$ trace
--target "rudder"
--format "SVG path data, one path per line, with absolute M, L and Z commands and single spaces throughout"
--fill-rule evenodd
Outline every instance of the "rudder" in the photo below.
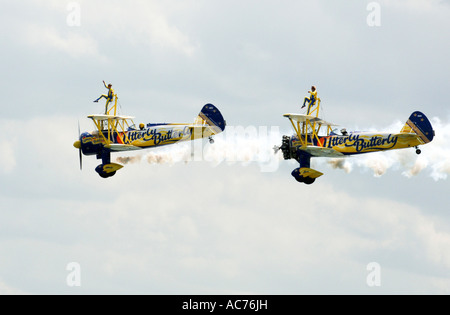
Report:
M 417 134 L 420 139 L 425 143 L 429 143 L 433 140 L 435 133 L 429 120 L 421 111 L 416 111 L 412 113 L 404 126 L 401 131 L 403 133 L 413 133 Z
M 224 131 L 226 126 L 226 123 L 221 113 L 218 109 L 218 108 L 213 105 L 208 103 L 208 104 L 204 105 L 197 118 L 195 122 L 195 124 L 203 125 L 205 124 L 214 128 L 218 128 L 217 133 Z

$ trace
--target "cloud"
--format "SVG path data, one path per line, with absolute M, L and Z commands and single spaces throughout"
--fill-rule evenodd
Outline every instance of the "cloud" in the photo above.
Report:
M 175 21 L 171 18 L 171 13 L 177 10 L 178 5 L 184 5 L 171 2 L 170 5 L 156 1 L 135 1 L 131 4 L 116 1 L 114 5 L 106 5 L 102 2 L 97 1 L 81 2 L 82 17 L 84 25 L 91 27 L 94 25 L 103 25 L 101 32 L 96 35 L 99 37 L 112 39 L 120 38 L 128 42 L 134 47 L 138 47 L 144 45 L 151 50 L 155 49 L 159 49 L 163 51 L 177 51 L 190 57 L 196 51 L 197 47 L 185 33 L 177 26 Z
M 37 25 L 29 25 L 26 31 L 26 39 L 29 44 L 36 47 L 41 50 L 48 52 L 54 50 L 64 53 L 74 58 L 78 58 L 86 56 L 89 57 L 94 57 L 104 61 L 108 59 L 99 53 L 98 44 L 90 35 L 83 35 L 79 33 L 66 30 L 64 33 L 52 27 Z
M 146 50 L 161 52 L 174 51 L 191 57 L 197 49 L 197 45 L 171 20 L 171 15 L 177 6 L 163 4 L 156 1 L 134 1 L 132 5 L 128 3 L 117 2 L 106 5 L 99 1 L 75 1 L 64 3 L 56 1 L 42 1 L 31 1 L 26 5 L 36 11 L 37 17 L 28 18 L 24 15 L 20 21 L 11 20 L 9 24 L 15 25 L 19 33 L 18 39 L 44 52 L 58 51 L 66 54 L 73 58 L 92 57 L 102 61 L 109 61 L 110 55 L 109 50 L 121 51 L 128 46 L 138 50 L 143 44 Z
M 77 152 L 72 146 L 77 131 L 66 128 L 73 119 L 59 116 L 36 118 L 24 123 L 32 130 L 40 130 L 40 137 L 28 137 L 27 151 L 33 151 L 32 165 L 41 165 L 39 187 L 21 178 L 30 174 L 20 172 L 31 160 L 22 158 L 10 175 L 21 182 L 21 199 L 3 195 L 1 201 L 9 213 L 2 222 L 3 238 L 10 244 L 2 249 L 16 248 L 15 255 L 2 263 L 1 268 L 11 267 L 15 259 L 34 259 L 36 266 L 45 265 L 38 253 L 45 250 L 45 261 L 53 261 L 45 269 L 46 277 L 36 277 L 31 270 L 28 275 L 34 279 L 34 285 L 14 281 L 12 275 L 3 287 L 32 292 L 58 292 L 71 292 L 64 284 L 66 274 L 55 272 L 60 264 L 63 271 L 67 262 L 76 261 L 81 265 L 83 283 L 80 291 L 94 293 L 111 293 L 226 294 L 231 293 L 290 294 L 311 292 L 311 283 L 322 283 L 316 292 L 365 292 L 357 283 L 364 283 L 367 263 L 378 260 L 381 267 L 413 286 L 403 292 L 421 292 L 419 286 L 428 285 L 430 292 L 443 292 L 450 287 L 448 281 L 442 280 L 437 287 L 433 279 L 447 273 L 450 268 L 450 257 L 446 251 L 450 243 L 450 235 L 439 225 L 436 218 L 407 203 L 379 197 L 365 198 L 340 189 L 324 180 L 312 186 L 300 185 L 291 178 L 288 166 L 282 164 L 277 172 L 262 172 L 256 164 L 228 163 L 212 164 L 206 161 L 160 164 L 129 163 L 113 177 L 107 180 L 101 178 L 94 172 L 96 157 L 85 157 L 85 169 L 80 173 L 76 162 Z M 178 159 L 181 147 L 175 145 L 163 152 Z M 345 288 L 335 286 L 336 279 L 344 275 L 348 281 Z M 399 292 L 398 288 L 386 287 L 384 292 Z M 32 239 L 33 249 L 24 241 L 23 237 Z M 49 145 L 44 146 L 43 139 L 49 139 Z M 113 283 L 128 283 L 118 287 Z M 17 141 L 25 141 L 19 134 Z M 23 156 L 17 147 L 18 155 Z
M 15 148 L 15 143 L 7 140 L 3 140 L 1 141 L 0 142 L 0 170 L 4 172 L 5 173 L 9 173 L 13 171 L 16 165 Z
M 25 295 L 29 293 L 27 293 L 19 289 L 18 289 L 11 287 L 10 287 L 5 283 L 0 280 L 0 295 Z

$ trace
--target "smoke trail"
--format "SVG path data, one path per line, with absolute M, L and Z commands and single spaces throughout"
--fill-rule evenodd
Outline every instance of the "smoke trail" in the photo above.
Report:
M 342 169 L 348 173 L 352 171 L 355 167 L 364 170 L 371 170 L 376 178 L 381 176 L 391 169 L 401 171 L 402 175 L 410 178 L 419 174 L 428 169 L 432 178 L 436 181 L 447 178 L 450 173 L 450 124 L 443 124 L 439 118 L 434 117 L 431 121 L 432 126 L 435 131 L 435 136 L 432 142 L 420 147 L 423 152 L 419 155 L 416 154 L 414 149 L 404 149 L 382 152 L 370 153 L 343 159 L 332 159 L 327 163 L 333 168 L 338 169 Z M 391 132 L 401 129 L 402 123 L 397 122 L 381 132 Z
M 139 154 L 138 156 L 124 157 L 118 157 L 117 156 L 116 161 L 123 164 L 135 163 L 140 162 L 141 158 L 141 157 Z
M 167 164 L 172 165 L 176 163 L 181 163 L 179 162 L 187 163 L 192 160 L 191 155 L 191 147 L 185 143 L 181 143 L 174 146 L 165 147 L 154 151 L 151 151 L 144 156 L 145 161 L 150 164 Z
M 150 164 L 170 164 L 170 165 L 181 162 L 185 162 L 186 163 L 190 161 L 190 146 L 186 145 L 186 143 L 181 143 L 174 146 L 167 147 L 155 148 L 145 154 L 139 154 L 134 156 L 116 157 L 116 161 L 123 164 L 136 163 L 140 163 L 142 160 Z
M 244 166 L 246 166 L 255 161 L 260 167 L 261 171 L 266 172 L 277 171 L 279 163 L 282 159 L 281 154 L 274 155 L 273 146 L 280 143 L 281 135 L 277 127 L 271 127 L 269 131 L 267 127 L 254 127 L 228 126 L 226 133 L 222 133 L 214 136 L 214 144 L 210 144 L 206 139 L 189 142 L 183 142 L 173 145 L 152 149 L 146 154 L 133 157 L 120 157 L 116 158 L 117 162 L 124 164 L 145 161 L 150 164 L 173 164 L 182 162 L 187 163 L 194 161 L 204 161 L 216 166 L 222 163 L 231 164 L 239 163 Z
M 336 158 L 337 159 L 330 159 L 328 162 L 328 163 L 332 168 L 337 169 L 341 169 L 345 171 L 346 173 L 350 173 L 352 170 L 352 164 L 348 162 L 345 158 L 340 159 Z
M 271 127 L 270 131 L 265 127 L 235 127 L 229 126 L 226 132 L 214 136 L 215 144 L 210 144 L 206 139 L 189 142 L 185 142 L 170 146 L 152 149 L 148 153 L 130 157 L 118 157 L 117 161 L 124 164 L 131 163 L 136 163 L 144 161 L 150 164 L 164 164 L 187 163 L 194 161 L 208 162 L 214 166 L 224 163 L 230 165 L 238 163 L 244 167 L 256 161 L 262 172 L 273 172 L 278 170 L 279 162 L 283 163 L 281 153 L 274 154 L 273 145 L 280 145 L 282 135 L 277 127 Z M 350 174 L 356 169 L 363 171 L 368 170 L 372 172 L 375 177 L 381 176 L 390 170 L 400 171 L 402 175 L 410 178 L 427 171 L 435 181 L 446 179 L 450 172 L 450 124 L 442 123 L 439 118 L 434 118 L 430 121 L 435 131 L 435 136 L 432 142 L 421 147 L 422 153 L 418 156 L 413 148 L 370 153 L 344 158 L 317 158 L 318 164 L 325 163 L 333 169 L 340 169 Z M 377 128 L 372 128 L 367 131 L 375 132 L 398 132 L 404 124 L 399 121 L 381 130 Z

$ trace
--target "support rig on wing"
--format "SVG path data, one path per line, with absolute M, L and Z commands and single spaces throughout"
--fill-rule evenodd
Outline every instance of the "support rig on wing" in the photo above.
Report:
M 317 177 L 320 177 L 323 173 L 310 168 L 310 163 L 311 157 L 315 156 L 317 146 L 320 142 L 318 134 L 323 124 L 329 130 L 330 124 L 318 118 L 319 109 L 321 100 L 318 98 L 309 104 L 306 115 L 296 114 L 285 114 L 284 116 L 290 120 L 295 131 L 295 135 L 291 136 L 282 135 L 282 142 L 280 146 L 275 146 L 274 150 L 276 154 L 281 149 L 284 160 L 294 159 L 300 164 L 298 168 L 294 169 L 291 174 L 297 181 L 308 185 L 314 183 Z

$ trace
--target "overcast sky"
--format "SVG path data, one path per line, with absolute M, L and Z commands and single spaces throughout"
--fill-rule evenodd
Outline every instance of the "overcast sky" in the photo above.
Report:
M 1 86 L 0 151 L 0 294 L 450 294 L 449 134 L 450 64 L 450 2 L 434 0 L 320 1 L 217 1 L 213 0 L 117 1 L 3 0 L 0 15 Z M 419 109 L 428 116 L 436 132 L 435 141 L 422 147 L 422 155 L 416 155 L 413 149 L 340 159 L 313 159 L 312 167 L 324 173 L 312 186 L 297 183 L 289 173 L 299 165 L 270 153 L 273 146 L 281 144 L 281 135 L 293 133 L 283 114 L 299 112 L 304 97 L 313 83 L 322 101 L 322 117 L 350 130 L 399 131 L 411 113 Z M 135 122 L 192 122 L 204 104 L 213 103 L 220 109 L 228 124 L 226 132 L 217 137 L 214 145 L 199 141 L 201 158 L 192 158 L 189 145 L 181 144 L 155 150 L 112 155 L 134 158 L 112 178 L 102 180 L 94 170 L 100 162 L 93 157 L 83 157 L 83 171 L 79 169 L 78 152 L 72 145 L 78 136 L 78 122 L 82 131 L 95 128 L 86 115 L 102 112 L 104 104 L 92 102 L 105 91 L 102 80 L 112 84 L 119 96 L 120 112 L 137 117 Z

